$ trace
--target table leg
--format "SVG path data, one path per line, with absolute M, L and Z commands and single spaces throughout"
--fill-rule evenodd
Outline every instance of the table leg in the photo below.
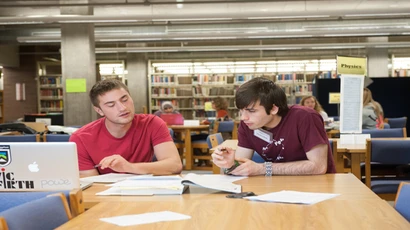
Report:
M 192 168 L 192 162 L 193 164 L 192 156 L 193 158 L 192 153 L 191 136 L 191 131 L 190 129 L 186 129 L 185 132 L 185 161 L 186 159 L 185 165 L 185 169 L 187 170 L 191 170 Z
M 351 156 L 351 161 L 352 173 L 360 180 L 361 180 L 361 176 L 360 159 L 362 154 L 354 153 L 352 153 Z

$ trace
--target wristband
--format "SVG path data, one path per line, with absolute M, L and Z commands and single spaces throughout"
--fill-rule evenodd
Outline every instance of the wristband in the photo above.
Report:
M 265 176 L 272 176 L 272 162 L 265 162 L 265 167 L 266 173 L 265 171 Z
M 236 168 L 240 165 L 238 161 L 235 160 L 234 163 L 234 165 L 229 168 L 225 168 L 224 171 L 225 174 L 229 174 Z

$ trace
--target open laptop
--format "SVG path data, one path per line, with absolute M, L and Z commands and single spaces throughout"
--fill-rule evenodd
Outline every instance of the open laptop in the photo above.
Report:
M 184 123 L 184 116 L 183 118 L 182 114 L 161 114 L 160 117 L 162 119 L 165 121 L 167 125 L 183 125 Z
M 72 142 L 56 142 L 50 143 L 28 142 L 0 142 L 0 191 L 41 191 L 68 190 L 76 188 L 80 188 L 79 177 L 79 173 L 76 144 Z

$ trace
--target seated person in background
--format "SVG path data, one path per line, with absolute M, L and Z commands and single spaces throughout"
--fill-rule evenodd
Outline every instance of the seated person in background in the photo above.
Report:
M 313 109 L 319 113 L 322 117 L 325 122 L 328 122 L 329 119 L 327 114 L 323 109 L 319 102 L 317 100 L 315 96 L 304 96 L 300 102 L 300 105 Z
M 220 97 L 217 97 L 212 100 L 212 108 L 216 110 L 216 119 L 220 121 L 229 120 L 228 107 L 228 103 L 225 99 Z
M 241 122 L 238 132 L 238 146 L 236 151 L 231 148 L 222 146 L 215 150 L 212 155 L 213 163 L 230 171 L 230 174 L 246 176 L 251 175 L 304 175 L 336 173 L 331 150 L 321 116 L 315 111 L 299 105 L 295 105 L 288 107 L 286 93 L 272 81 L 261 77 L 257 77 L 250 80 L 240 86 L 235 95 L 236 105 L 241 114 Z M 263 163 L 256 163 L 250 160 L 255 150 L 267 162 Z M 239 161 L 237 165 L 234 160 Z
M 161 114 L 170 114 L 175 113 L 173 114 L 178 114 L 180 113 L 175 110 L 174 111 L 174 107 L 171 101 L 163 101 L 161 105 L 161 108 L 157 111 L 154 113 L 154 115 L 159 116 L 161 116 Z
M 371 91 L 367 88 L 364 88 L 363 97 L 363 101 L 362 122 L 362 129 L 383 129 L 384 127 L 383 109 L 379 103 L 373 100 Z
M 179 155 L 166 124 L 158 117 L 151 114 L 135 114 L 134 104 L 128 89 L 121 81 L 114 79 L 108 79 L 96 83 L 92 88 L 89 94 L 94 110 L 103 117 L 84 126 L 72 134 L 70 138 L 70 142 L 75 142 L 77 146 L 80 174 L 81 177 L 91 176 L 115 172 L 139 174 L 153 174 L 157 175 L 178 174 L 182 171 L 182 166 Z M 155 154 L 157 162 L 151 162 Z

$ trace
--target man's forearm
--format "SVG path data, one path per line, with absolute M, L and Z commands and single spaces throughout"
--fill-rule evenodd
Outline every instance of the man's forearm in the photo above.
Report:
M 140 174 L 148 174 L 161 175 L 180 174 L 182 170 L 182 164 L 180 161 L 176 162 L 175 160 L 171 159 L 167 159 L 155 162 L 141 163 L 132 163 L 130 169 L 127 173 Z
M 303 161 L 299 161 L 280 163 L 272 163 L 272 174 L 275 175 L 308 175 L 325 174 L 327 170 L 327 165 L 320 165 L 312 161 L 306 160 L 301 160 Z

